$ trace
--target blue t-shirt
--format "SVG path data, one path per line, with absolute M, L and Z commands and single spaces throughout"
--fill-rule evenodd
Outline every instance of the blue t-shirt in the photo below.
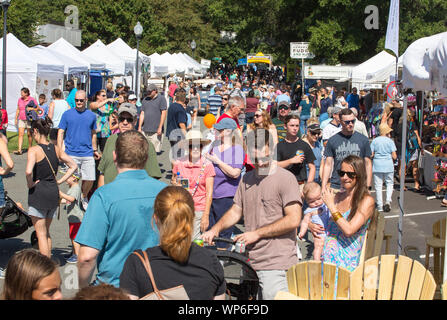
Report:
M 338 174 L 338 170 L 340 169 L 342 161 L 349 155 L 355 155 L 361 158 L 371 157 L 371 151 L 370 144 L 368 138 L 358 132 L 354 132 L 351 136 L 346 136 L 341 132 L 340 132 L 329 138 L 326 146 L 324 150 L 324 157 L 332 157 L 334 162 L 333 166 L 332 175 L 330 181 L 332 188 L 339 189 L 341 184 L 340 180 L 340 176 Z
M 302 109 L 301 111 L 301 115 L 306 116 L 310 116 L 310 112 L 312 105 L 313 104 L 309 101 L 307 104 L 306 101 L 302 100 L 299 105 Z
M 167 118 L 166 135 L 170 141 L 178 141 L 184 138 L 179 125 L 180 123 L 184 123 L 186 127 L 188 121 L 187 116 L 186 109 L 181 105 L 177 103 L 172 103 L 168 109 Z M 171 138 L 171 132 L 173 132 Z
M 221 96 L 217 94 L 213 94 L 208 97 L 209 112 L 213 114 L 216 118 L 218 113 L 218 112 L 222 106 L 222 96 Z
M 356 108 L 358 111 L 359 107 L 359 95 L 357 94 L 349 94 L 347 98 L 347 103 L 348 101 L 349 108 Z
M 148 176 L 145 170 L 131 170 L 119 174 L 114 181 L 96 190 L 91 199 L 76 237 L 75 241 L 83 245 L 99 250 L 99 254 L 97 258 L 97 281 L 104 282 L 119 287 L 119 278 L 126 260 L 133 251 L 139 249 L 143 250 L 159 245 L 159 234 L 153 218 L 154 204 L 155 199 L 159 192 L 168 185 Z
M 396 152 L 396 148 L 395 144 L 393 140 L 385 136 L 379 136 L 372 141 L 371 146 L 371 150 L 374 154 L 373 163 L 373 172 L 382 173 L 387 173 L 394 172 L 394 165 L 392 157 L 392 152 Z
M 332 99 L 328 97 L 327 98 L 320 100 L 320 114 L 322 114 L 327 113 L 327 109 L 332 106 Z
M 96 116 L 92 111 L 85 109 L 81 112 L 74 108 L 66 111 L 63 114 L 59 124 L 59 129 L 63 129 L 66 133 L 65 140 L 64 140 L 66 149 L 65 150 L 66 153 L 71 156 L 84 157 L 89 157 L 93 156 L 92 137 L 92 130 L 96 130 Z
M 75 88 L 71 90 L 66 100 L 68 104 L 69 104 L 71 108 L 75 108 L 76 107 L 75 98 L 75 97 L 77 90 L 76 88 Z

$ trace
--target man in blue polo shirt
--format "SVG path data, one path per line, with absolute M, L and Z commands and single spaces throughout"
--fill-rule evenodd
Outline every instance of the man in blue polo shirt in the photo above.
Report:
M 95 163 L 95 158 L 99 159 L 100 155 L 97 149 L 96 120 L 96 115 L 91 111 L 86 108 L 86 92 L 82 90 L 76 91 L 75 99 L 76 107 L 63 113 L 59 126 L 58 132 L 57 143 L 58 147 L 62 150 L 63 142 L 65 143 L 65 152 L 76 162 L 81 173 L 82 185 L 82 195 L 81 199 L 84 209 L 87 209 L 88 200 L 87 199 L 88 194 L 91 189 L 96 178 Z
M 149 144 L 144 135 L 136 131 L 132 130 L 123 133 L 117 138 L 114 156 L 118 174 L 114 181 L 96 190 L 91 199 L 75 241 L 81 245 L 78 261 L 78 275 L 80 288 L 88 286 L 96 266 L 98 270 L 94 284 L 107 283 L 119 288 L 119 278 L 126 259 L 134 251 L 138 249 L 144 250 L 159 244 L 159 235 L 156 225 L 152 222 L 155 198 L 159 192 L 168 185 L 148 176 L 144 169 L 148 155 Z

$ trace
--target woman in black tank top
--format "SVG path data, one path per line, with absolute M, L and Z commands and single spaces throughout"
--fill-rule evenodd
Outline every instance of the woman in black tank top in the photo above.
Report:
M 28 212 L 31 217 L 38 239 L 39 251 L 46 256 L 51 257 L 51 240 L 49 232 L 49 228 L 52 220 L 59 206 L 59 192 L 58 185 L 64 182 L 74 173 L 77 168 L 76 163 L 62 150 L 48 141 L 48 137 L 52 124 L 51 120 L 47 117 L 44 119 L 39 119 L 31 122 L 31 130 L 33 138 L 38 144 L 29 148 L 26 169 L 26 179 L 29 190 L 28 195 Z M 57 172 L 59 160 L 65 163 L 70 167 L 61 179 L 57 180 Z

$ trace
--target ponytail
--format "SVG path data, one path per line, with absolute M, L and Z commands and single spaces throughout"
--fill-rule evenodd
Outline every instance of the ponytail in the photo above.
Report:
M 184 264 L 188 259 L 192 240 L 194 211 L 194 202 L 189 192 L 182 187 L 170 186 L 162 190 L 157 196 L 154 205 L 154 213 L 160 221 L 160 246 L 163 251 L 176 262 Z
M 44 118 L 40 118 L 31 122 L 31 126 L 32 130 L 36 129 L 39 133 L 40 134 L 44 136 L 48 136 L 53 124 L 52 120 L 47 116 Z

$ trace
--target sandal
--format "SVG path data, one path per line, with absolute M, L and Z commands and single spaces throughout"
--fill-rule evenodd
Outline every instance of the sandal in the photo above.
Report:
M 23 154 L 22 151 L 17 150 L 13 152 L 14 154 L 18 155 L 22 155 Z

